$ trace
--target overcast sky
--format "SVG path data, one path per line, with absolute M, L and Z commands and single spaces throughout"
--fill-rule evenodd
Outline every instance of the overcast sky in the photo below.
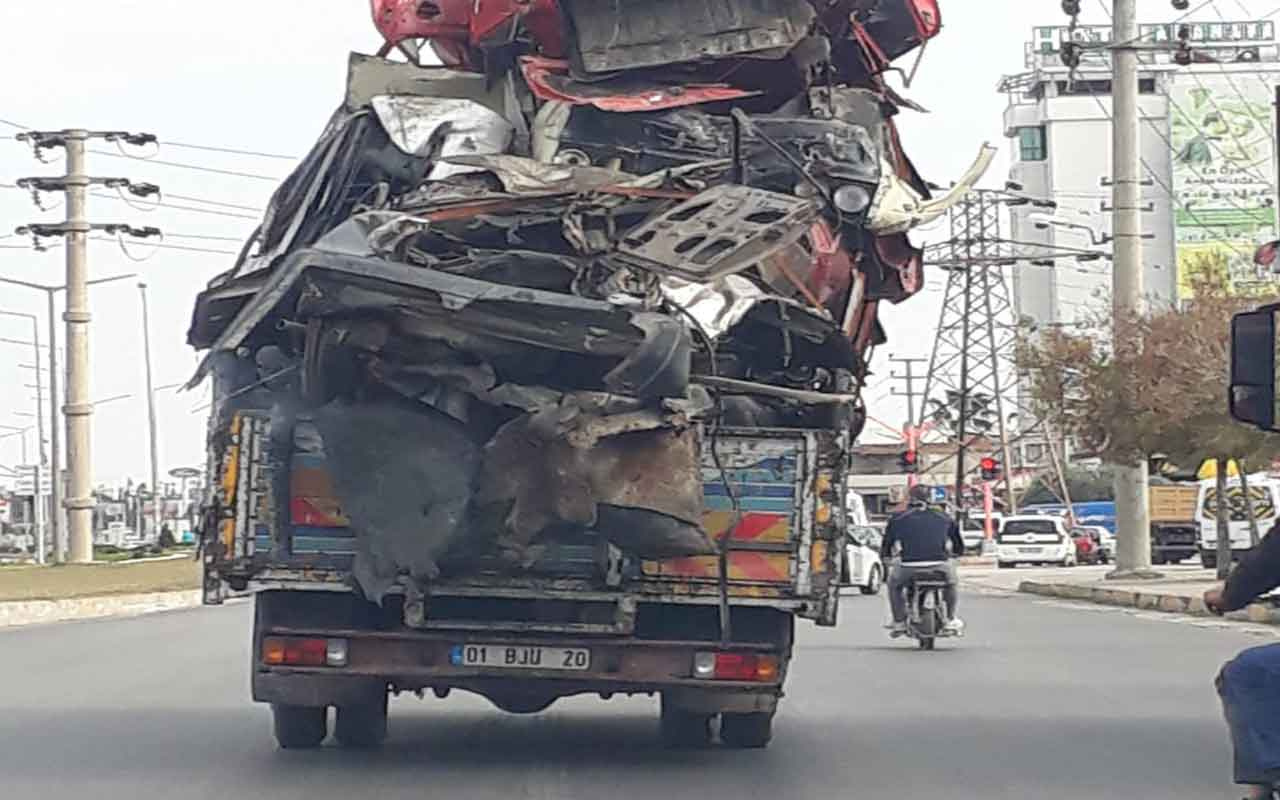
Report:
M 221 0 L 196 6 L 164 0 L 9 0 L 0 4 L 0 24 L 5 46 L 0 52 L 0 119 L 36 128 L 122 129 L 155 133 L 162 141 L 291 155 L 304 154 L 342 96 L 348 50 L 371 52 L 379 46 L 365 0 L 319 0 L 266 3 L 256 0 Z M 928 47 L 915 82 L 905 93 L 931 110 L 927 115 L 906 111 L 898 119 L 906 147 L 926 178 L 945 185 L 964 170 L 985 140 L 999 145 L 1001 153 L 984 183 L 999 186 L 1007 173 L 1009 147 L 1000 130 L 1005 98 L 995 90 L 1000 75 L 1020 71 L 1033 24 L 1062 24 L 1059 0 L 943 0 L 944 33 Z M 113 145 L 98 143 L 89 157 L 90 173 L 160 184 L 168 204 L 205 210 L 158 209 L 148 214 L 110 196 L 90 198 L 91 220 L 160 226 L 167 232 L 166 245 L 235 251 L 239 242 L 204 237 L 244 238 L 255 226 L 256 213 L 232 207 L 262 208 L 275 184 L 272 180 L 219 174 L 115 157 Z M 132 393 L 133 398 L 102 404 L 93 419 L 95 479 L 101 483 L 146 478 L 147 456 L 139 292 L 133 280 L 92 288 L 92 397 L 99 399 Z M 92 278 L 136 271 L 149 284 L 156 386 L 187 379 L 197 358 L 184 342 L 192 298 L 208 279 L 231 265 L 232 255 L 133 245 L 128 253 L 148 259 L 137 264 L 114 242 L 94 242 L 89 255 Z M 928 291 L 883 314 L 892 341 L 879 354 L 869 396 L 875 417 L 899 425 L 906 412 L 889 392 L 887 355 L 928 356 L 944 278 L 931 272 Z M 161 469 L 202 464 L 204 396 L 167 390 L 159 393 Z M 35 404 L 28 349 L 0 342 L 0 426 L 26 426 Z M 293 162 L 161 145 L 154 159 L 277 179 L 287 174 Z M 60 249 L 35 253 L 13 238 L 0 239 L 0 276 L 61 285 L 65 267 Z M 20 177 L 61 172 L 61 160 L 42 166 L 20 142 L 0 137 L 0 184 Z M 30 221 L 58 221 L 62 210 L 40 212 L 24 192 L 0 188 L 0 236 Z M 0 285 L 0 310 L 38 313 L 44 335 L 44 295 Z M 0 338 L 28 339 L 28 320 L 0 315 Z M 1142 21 L 1163 21 L 1172 17 L 1167 0 L 1143 0 Z M 1276 0 L 1220 0 L 1224 12 L 1257 5 L 1258 16 L 1276 9 Z M 20 461 L 18 438 L 0 438 L 0 466 Z M 1099 4 L 1086 3 L 1085 23 L 1105 22 Z M 1 137 L 17 132 L 0 124 Z

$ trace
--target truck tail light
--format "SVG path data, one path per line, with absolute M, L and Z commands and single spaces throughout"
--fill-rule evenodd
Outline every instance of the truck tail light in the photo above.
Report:
M 778 680 L 780 667 L 778 656 L 773 655 L 746 653 L 731 653 L 699 652 L 694 655 L 693 677 L 702 679 L 760 682 L 772 682 Z
M 348 642 L 344 639 L 335 639 L 300 637 L 264 637 L 262 644 L 262 660 L 264 664 L 292 666 L 330 666 L 339 667 L 346 666 L 348 655 Z

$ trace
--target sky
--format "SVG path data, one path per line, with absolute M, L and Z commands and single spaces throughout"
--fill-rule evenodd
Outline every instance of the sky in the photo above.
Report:
M 155 386 L 186 381 L 198 360 L 185 338 L 193 297 L 211 277 L 229 268 L 241 242 L 251 231 L 276 182 L 290 172 L 291 160 L 229 154 L 177 145 L 228 148 L 297 157 L 307 152 L 342 96 L 348 51 L 374 52 L 380 43 L 369 17 L 368 0 L 318 0 L 266 4 L 257 0 L 225 0 L 196 7 L 165 0 L 9 0 L 1 4 L 0 120 L 41 129 L 81 128 L 155 133 L 161 147 L 127 151 L 153 160 L 122 159 L 112 144 L 96 143 L 88 157 L 90 174 L 157 183 L 169 208 L 131 207 L 106 189 L 88 202 L 90 220 L 158 226 L 167 232 L 163 248 L 101 240 L 90 245 L 89 269 L 92 279 L 136 272 L 137 278 L 92 287 L 92 399 L 130 396 L 99 405 L 93 418 L 93 460 L 97 484 L 144 480 L 148 470 L 139 280 L 148 284 Z M 902 90 L 931 113 L 903 112 L 898 121 L 906 149 L 928 180 L 945 185 L 963 173 L 984 141 L 1001 149 L 983 184 L 1000 186 L 1008 171 L 1010 147 L 1000 128 L 1005 99 L 996 89 L 1000 76 L 1020 71 L 1033 24 L 1065 24 L 1058 0 L 942 0 L 944 31 L 927 48 L 912 86 Z M 877 354 L 867 396 L 872 416 L 892 427 L 906 416 L 901 399 L 890 394 L 888 355 L 928 357 L 946 277 L 931 270 L 925 292 L 881 314 L 891 340 Z M 203 464 L 205 394 L 166 389 L 157 393 L 161 471 Z M 0 436 L 32 423 L 36 406 L 30 348 L 0 342 Z M 60 248 L 38 254 L 13 236 L 0 239 L 0 276 L 60 286 L 66 269 Z M 28 146 L 11 138 L 0 138 L 0 186 L 27 176 L 62 172 L 59 150 L 48 165 L 35 161 Z M 0 237 L 24 223 L 60 221 L 63 210 L 39 211 L 26 192 L 0 187 Z M 46 323 L 44 294 L 0 284 L 0 311 L 39 314 L 42 340 Z M 30 339 L 30 320 L 0 314 L 0 338 Z M 1141 21 L 1165 21 L 1173 15 L 1166 0 L 1141 0 Z M 21 463 L 20 436 L 0 437 L 0 466 Z M 1258 6 L 1258 16 L 1276 9 L 1277 0 L 1220 0 L 1226 11 Z M 1106 23 L 1100 3 L 1086 3 L 1082 24 Z M 914 236 L 921 245 L 944 235 L 939 225 Z M 885 426 L 871 423 L 867 437 L 891 435 Z M 10 137 L 18 130 L 0 122 L 0 137 Z M 26 437 L 30 457 L 36 448 L 34 433 Z M 244 173 L 228 175 L 188 167 Z

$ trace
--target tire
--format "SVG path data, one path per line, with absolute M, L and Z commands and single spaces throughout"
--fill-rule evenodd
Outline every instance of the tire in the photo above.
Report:
M 881 589 L 882 582 L 881 573 L 881 568 L 878 564 L 872 567 L 866 585 L 859 587 L 860 591 L 863 595 L 871 596 L 878 595 Z
M 1215 569 L 1217 565 L 1217 558 L 1216 553 L 1211 553 L 1207 551 L 1201 551 L 1200 556 L 1200 560 L 1203 568 L 1210 569 Z
M 848 586 L 852 583 L 849 563 L 847 555 L 842 558 L 840 578 L 840 585 L 844 586 Z
M 728 747 L 740 749 L 758 749 L 767 747 L 772 737 L 772 725 L 774 713 L 770 712 L 761 713 L 722 713 L 720 735 L 722 743 Z
M 384 692 L 381 699 L 358 705 L 339 706 L 336 710 L 335 738 L 342 747 L 354 749 L 370 749 L 382 746 L 387 736 L 387 698 Z
M 328 733 L 328 707 L 315 707 L 272 704 L 273 724 L 275 738 L 281 749 L 312 749 L 321 745 Z
M 1167 561 L 1166 557 L 1162 554 L 1153 554 L 1151 560 L 1153 565 L 1164 565 Z
M 931 651 L 935 649 L 935 638 L 931 636 L 923 636 L 918 639 L 918 647 L 922 650 Z
M 708 746 L 711 740 L 711 714 L 684 711 L 671 706 L 664 698 L 661 702 L 660 719 L 660 736 L 663 746 L 669 749 L 681 749 L 700 748 Z

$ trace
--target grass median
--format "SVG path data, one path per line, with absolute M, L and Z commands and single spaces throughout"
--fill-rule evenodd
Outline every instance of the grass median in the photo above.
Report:
M 188 590 L 200 588 L 200 563 L 191 557 L 150 561 L 50 566 L 0 566 L 0 601 L 51 600 L 81 597 Z

